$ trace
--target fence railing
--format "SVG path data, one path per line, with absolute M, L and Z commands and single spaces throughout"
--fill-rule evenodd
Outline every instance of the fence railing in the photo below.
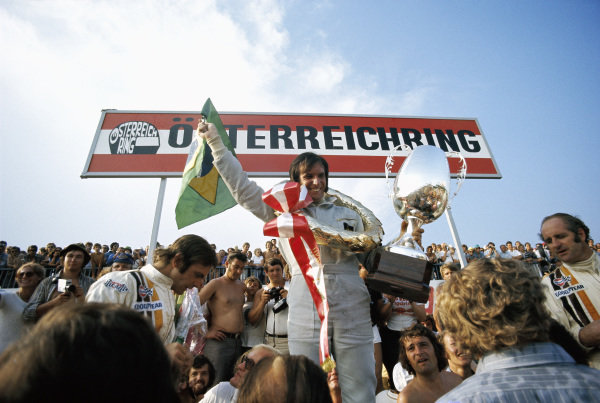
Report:
M 18 288 L 15 279 L 16 270 L 9 268 L 0 268 L 0 288 Z M 251 266 L 246 266 L 241 276 L 242 281 L 251 276 L 255 276 L 260 280 L 262 284 L 266 284 L 266 280 L 263 267 Z M 218 266 L 213 271 L 212 269 L 207 278 L 207 282 L 214 278 L 217 278 L 225 274 L 226 268 L 223 266 Z M 441 264 L 434 264 L 434 269 L 432 272 L 432 279 L 441 279 L 439 271 Z M 56 268 L 46 268 L 46 277 L 54 275 L 57 270 Z M 84 275 L 92 277 L 92 268 L 87 268 L 83 270 Z

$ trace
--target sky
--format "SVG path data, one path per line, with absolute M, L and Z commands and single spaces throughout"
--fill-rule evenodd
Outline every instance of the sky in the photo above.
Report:
M 468 245 L 511 241 L 537 242 L 541 218 L 559 211 L 577 215 L 591 228 L 591 236 L 600 241 L 599 177 L 600 77 L 600 1 L 373 1 L 260 0 L 188 1 L 54 1 L 0 0 L 0 239 L 20 247 L 90 241 L 143 247 L 149 244 L 160 185 L 159 178 L 80 178 L 103 109 L 181 111 L 199 111 L 208 96 L 220 111 L 477 118 L 503 179 L 467 179 L 450 206 L 460 241 Z M 183 234 L 196 233 L 223 249 L 249 241 L 252 248 L 265 246 L 261 222 L 239 206 L 177 231 L 174 211 L 182 180 L 168 178 L 158 234 L 159 243 L 168 244 Z M 384 223 L 385 243 L 398 235 L 401 219 L 394 212 L 384 179 L 332 179 L 328 185 L 362 202 Z M 424 228 L 424 243 L 454 242 L 444 216 Z M 255 180 L 266 189 L 280 181 L 281 177 Z

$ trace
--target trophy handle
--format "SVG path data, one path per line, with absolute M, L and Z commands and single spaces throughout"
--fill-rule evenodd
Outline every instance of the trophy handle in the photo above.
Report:
M 386 184 L 388 188 L 388 194 L 390 198 L 392 198 L 393 192 L 393 186 L 390 185 L 389 177 L 394 163 L 394 154 L 399 150 L 404 151 L 409 153 L 412 152 L 412 148 L 405 144 L 400 144 L 393 149 L 386 159 L 385 164 L 385 170 Z
M 467 170 L 467 164 L 466 160 L 463 155 L 457 152 L 451 151 L 453 152 L 446 152 L 447 156 L 459 158 L 460 162 L 460 168 L 457 174 L 457 180 L 456 189 L 448 201 L 448 207 L 454 198 L 458 193 L 465 179 Z

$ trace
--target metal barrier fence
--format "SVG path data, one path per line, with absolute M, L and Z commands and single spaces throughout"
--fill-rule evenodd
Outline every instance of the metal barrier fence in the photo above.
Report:
M 264 273 L 264 268 L 261 266 L 245 266 L 242 274 L 240 278 L 243 282 L 248 276 L 255 276 L 260 280 L 263 285 L 266 279 Z M 213 271 L 212 269 L 207 278 L 206 282 L 216 278 L 220 277 L 225 274 L 226 268 L 225 266 L 217 266 Z
M 18 286 L 15 280 L 15 276 L 16 270 L 9 268 L 0 268 L 0 288 L 17 288 Z M 250 266 L 246 266 L 241 276 L 241 280 L 243 281 L 250 276 L 255 276 L 260 280 L 262 284 L 266 284 L 266 280 L 263 267 Z M 207 277 L 207 282 L 214 278 L 218 278 L 224 274 L 227 269 L 223 266 L 218 266 L 213 270 L 211 271 Z M 434 264 L 434 269 L 432 272 L 432 279 L 441 279 L 439 269 L 442 264 Z M 57 270 L 56 268 L 46 268 L 46 277 L 54 275 Z M 85 268 L 83 271 L 84 275 L 92 277 L 92 268 Z

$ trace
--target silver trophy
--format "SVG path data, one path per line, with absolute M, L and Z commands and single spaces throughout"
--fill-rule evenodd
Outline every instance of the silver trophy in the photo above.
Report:
M 427 145 L 418 147 L 410 154 L 402 166 L 397 175 L 394 183 L 392 195 L 394 209 L 399 216 L 408 223 L 407 231 L 389 244 L 386 248 L 391 252 L 426 260 L 427 256 L 413 238 L 412 233 L 424 224 L 432 223 L 443 214 L 448 204 L 450 184 L 450 173 L 448 163 L 444 152 L 439 148 Z
M 443 214 L 448 204 L 450 187 L 450 172 L 446 156 L 443 150 L 433 146 L 426 145 L 415 148 L 405 161 L 397 174 L 391 194 L 395 210 L 400 217 L 408 223 L 407 231 L 385 246 L 379 249 L 374 256 L 374 262 L 366 282 L 371 288 L 417 302 L 426 302 L 429 297 L 429 286 L 433 265 L 413 237 L 413 233 L 423 225 L 433 222 Z M 386 163 L 386 171 L 390 168 Z

